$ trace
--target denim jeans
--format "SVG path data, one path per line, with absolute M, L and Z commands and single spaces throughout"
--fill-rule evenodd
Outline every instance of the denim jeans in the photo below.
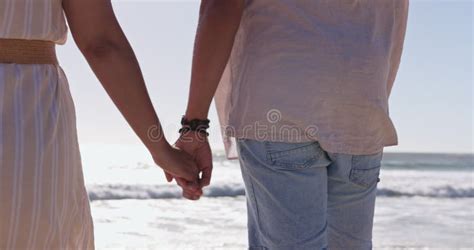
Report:
M 238 147 L 243 178 L 245 183 L 247 196 L 249 249 L 291 250 L 320 249 L 363 250 L 372 248 L 372 231 L 376 191 L 382 156 L 382 152 L 371 155 L 350 155 L 325 152 L 317 142 L 293 143 L 286 143 L 238 139 Z

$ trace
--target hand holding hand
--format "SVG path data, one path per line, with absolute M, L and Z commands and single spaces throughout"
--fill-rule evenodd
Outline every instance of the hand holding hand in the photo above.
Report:
M 152 154 L 154 160 L 156 164 L 160 166 L 165 172 L 180 180 L 188 185 L 190 189 L 199 189 L 199 170 L 196 163 L 190 155 L 182 150 L 176 147 L 168 145 L 168 146 L 158 152 Z
M 182 134 L 175 144 L 176 147 L 188 153 L 192 158 L 196 162 L 198 170 L 202 173 L 201 177 L 198 181 L 199 186 L 196 190 L 196 185 L 167 171 L 165 171 L 168 181 L 171 181 L 174 177 L 178 184 L 183 190 L 183 196 L 188 199 L 195 200 L 199 199 L 202 194 L 202 188 L 209 185 L 211 180 L 212 170 L 212 153 L 206 136 L 199 132 L 189 131 Z

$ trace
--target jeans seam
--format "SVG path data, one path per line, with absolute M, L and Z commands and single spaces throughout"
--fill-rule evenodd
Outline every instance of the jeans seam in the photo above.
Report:
M 357 166 L 360 162 L 360 159 L 356 159 L 356 158 L 353 154 L 351 157 L 351 167 L 348 178 L 350 182 L 360 187 L 366 188 L 370 188 L 372 186 L 377 184 L 380 180 L 380 178 L 381 162 L 379 162 L 377 166 L 368 168 L 360 168 Z M 373 182 L 374 183 L 365 183 L 367 182 L 366 178 L 361 181 L 356 178 L 356 173 L 368 173 L 373 171 L 377 171 L 378 169 L 378 172 L 377 176 Z M 369 156 L 374 157 L 379 155 L 382 154 L 381 157 L 383 156 L 383 151 L 370 155 L 366 155 Z
M 246 169 L 245 170 L 245 176 L 246 174 L 249 181 L 250 187 L 252 193 L 251 198 L 255 204 L 256 216 L 257 224 L 259 228 L 258 227 L 258 232 L 261 232 L 260 228 L 261 224 L 260 217 L 260 213 L 258 204 L 255 193 L 254 182 L 252 175 L 249 172 L 248 165 L 250 164 L 246 163 L 245 166 L 241 166 Z M 244 148 L 249 151 L 249 152 L 251 156 L 259 161 L 258 157 L 254 155 L 252 151 L 248 149 L 248 145 L 245 144 L 245 142 L 242 142 L 241 147 Z M 262 246 L 257 246 L 265 249 L 267 249 L 266 248 Z M 260 242 L 260 235 L 258 235 L 258 239 Z M 247 161 L 246 160 L 242 158 L 243 161 Z M 258 162 L 258 165 L 262 163 Z
M 275 157 L 276 158 L 283 157 L 287 155 L 291 155 L 291 154 L 299 151 L 303 152 L 312 150 L 319 147 L 317 142 L 312 142 L 312 143 L 307 145 L 301 146 L 295 148 L 284 150 L 275 151 L 271 150 L 268 148 L 268 144 L 265 144 L 267 153 L 268 153 Z
M 316 150 L 321 149 L 318 142 L 314 142 L 308 145 L 307 145 L 292 149 L 272 152 L 268 147 L 271 142 L 266 141 L 264 145 L 265 149 L 265 157 L 267 162 L 270 166 L 283 167 L 278 169 L 285 170 L 298 170 L 310 168 L 310 166 L 316 162 L 323 154 L 323 150 Z M 304 163 L 300 164 L 296 164 L 293 162 L 287 162 L 281 159 L 288 155 L 294 154 L 300 152 L 312 151 L 314 150 L 316 154 L 312 154 Z
M 366 169 L 351 169 L 349 176 L 349 180 L 354 184 L 358 185 L 365 188 L 368 188 L 377 183 L 380 181 L 379 174 L 377 176 L 371 183 L 368 183 L 368 180 L 364 179 L 362 181 L 358 180 L 356 176 L 355 176 L 357 172 L 366 173 L 371 172 L 378 169 L 380 174 L 380 167 L 374 167 L 376 168 Z
M 254 185 L 254 181 L 252 176 L 247 173 L 248 175 L 252 193 L 252 198 L 255 204 L 256 216 L 257 223 L 258 227 L 262 226 L 261 225 L 260 216 L 259 206 L 256 198 Z M 260 231 L 261 231 L 260 228 L 257 230 Z M 257 237 L 260 238 L 260 235 Z

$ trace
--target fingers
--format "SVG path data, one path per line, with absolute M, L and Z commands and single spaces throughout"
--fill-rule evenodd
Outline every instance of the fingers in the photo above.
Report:
M 183 189 L 183 193 L 182 194 L 184 198 L 191 200 L 199 200 L 200 198 L 200 196 L 193 193 L 186 191 L 188 190 Z
M 182 196 L 187 199 L 192 200 L 199 200 L 200 198 L 203 194 L 202 190 L 197 182 L 190 182 L 183 178 L 178 177 L 174 177 L 171 175 L 165 172 L 165 176 L 166 175 L 168 180 L 172 179 L 174 178 L 179 186 L 182 188 Z M 170 178 L 167 177 L 169 176 Z
M 182 178 L 176 178 L 176 180 L 178 184 L 182 189 L 183 190 L 182 193 L 183 197 L 190 200 L 198 200 L 202 195 L 202 189 L 200 189 L 198 183 L 195 182 L 193 183 L 188 182 Z
M 199 181 L 200 187 L 202 187 L 209 186 L 210 184 L 212 173 L 212 166 L 205 168 L 202 171 L 202 176 L 200 180 Z
M 212 155 L 211 151 L 209 147 L 203 147 L 199 152 L 198 150 L 196 157 L 196 161 L 200 170 L 202 171 L 202 175 L 200 179 L 199 180 L 200 188 L 210 185 L 211 178 L 213 165 L 212 159 Z
M 208 144 L 202 144 L 197 147 L 186 147 L 180 148 L 177 141 L 175 149 L 177 150 L 176 158 L 176 163 L 180 163 L 176 167 L 166 171 L 166 177 L 169 182 L 174 178 L 179 186 L 183 189 L 183 197 L 192 200 L 198 200 L 203 194 L 202 188 L 209 185 L 210 183 L 212 172 L 212 154 Z M 200 179 L 200 172 L 202 172 L 202 175 Z
M 199 170 L 195 162 L 190 162 L 186 165 L 189 166 L 189 167 L 181 171 L 183 172 L 177 175 L 182 179 L 186 180 L 186 181 L 191 183 L 200 181 L 199 180 Z
M 164 172 L 165 176 L 167 181 L 170 182 L 172 182 L 173 178 L 173 176 L 165 171 Z
M 189 182 L 182 178 L 176 178 L 177 183 L 182 189 L 187 191 L 189 193 L 193 193 L 193 194 L 201 196 L 202 194 L 202 190 L 197 182 Z

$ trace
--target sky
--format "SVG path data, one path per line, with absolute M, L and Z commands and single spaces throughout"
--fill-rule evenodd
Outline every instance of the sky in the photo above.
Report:
M 473 153 L 473 95 L 473 18 L 474 0 L 461 1 L 411 0 L 409 20 L 403 57 L 399 72 L 390 100 L 390 115 L 398 131 L 399 145 L 395 147 L 389 147 L 385 151 L 400 152 L 426 152 Z M 192 51 L 198 16 L 199 2 L 190 0 L 148 1 L 113 1 L 116 14 L 137 55 L 152 99 L 169 141 L 177 139 L 180 119 L 185 110 L 189 86 Z M 140 143 L 105 93 L 71 38 L 57 50 L 61 64 L 68 76 L 73 97 L 76 107 L 79 138 L 81 145 L 139 145 Z M 212 105 L 210 116 L 212 129 L 210 139 L 213 149 L 223 149 L 215 109 Z

